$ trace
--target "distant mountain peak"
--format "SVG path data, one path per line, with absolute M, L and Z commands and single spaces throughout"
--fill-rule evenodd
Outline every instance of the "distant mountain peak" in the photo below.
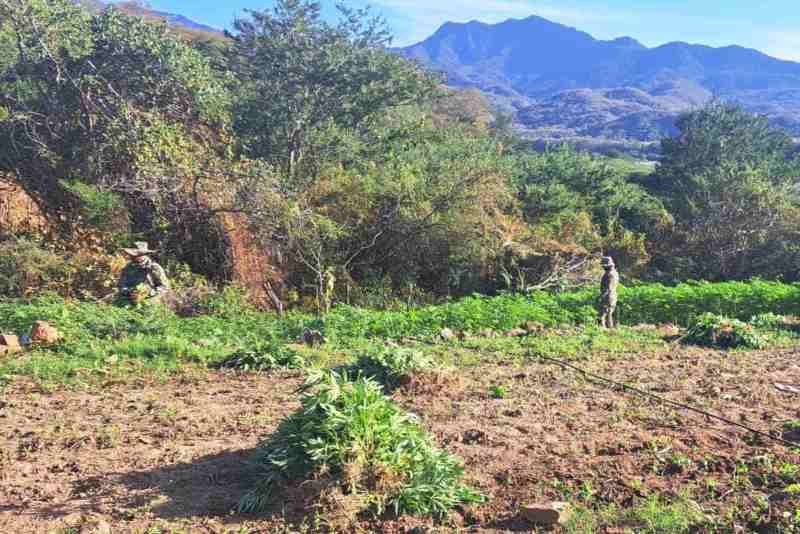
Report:
M 634 38 L 624 36 L 612 40 L 607 42 L 609 42 L 616 45 L 640 49 L 646 49 L 647 47 Z
M 568 134 L 616 136 L 649 141 L 664 133 L 670 119 L 715 97 L 739 102 L 749 110 L 762 113 L 800 136 L 800 64 L 777 59 L 757 51 L 734 45 L 719 48 L 676 41 L 651 48 L 628 36 L 606 41 L 574 28 L 533 15 L 523 19 L 511 19 L 495 24 L 477 22 L 444 24 L 428 40 L 396 51 L 444 73 L 450 86 L 479 88 L 497 103 L 519 112 L 518 117 L 530 129 L 562 129 Z

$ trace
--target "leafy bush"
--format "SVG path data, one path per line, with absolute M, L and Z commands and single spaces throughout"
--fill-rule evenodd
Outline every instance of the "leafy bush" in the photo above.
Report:
M 513 329 L 528 320 L 552 327 L 562 324 L 574 324 L 594 322 L 598 316 L 593 304 L 594 294 L 591 290 L 557 295 L 541 292 L 528 295 L 504 294 L 494 297 L 475 295 L 450 303 L 400 311 L 375 311 L 340 305 L 324 318 L 326 335 L 331 339 L 378 338 L 398 339 L 409 336 L 434 337 L 445 328 L 460 331 L 476 332 L 486 328 L 498 331 Z
M 63 258 L 51 251 L 44 248 L 37 243 L 28 239 L 20 238 L 6 240 L 0 243 L 0 296 L 11 297 L 19 297 L 27 295 L 31 290 L 39 290 L 53 286 L 55 281 L 63 278 L 68 267 Z
M 238 287 L 229 286 L 220 291 L 209 284 L 204 280 L 197 280 L 190 284 L 184 285 L 175 284 L 168 299 L 164 301 L 175 313 L 182 317 L 194 317 L 204 315 L 211 315 L 221 317 L 233 317 L 240 316 L 244 313 L 253 315 L 257 310 L 248 300 L 246 293 Z
M 242 350 L 235 352 L 214 366 L 223 369 L 234 369 L 246 372 L 255 372 L 266 371 L 279 368 L 303 368 L 306 364 L 304 358 L 295 351 L 285 346 L 274 344 L 269 344 L 248 350 Z
M 361 376 L 368 377 L 389 388 L 396 387 L 402 380 L 417 371 L 433 368 L 435 363 L 432 358 L 420 351 L 398 347 L 377 347 L 358 355 L 355 363 L 344 368 L 344 372 L 350 377 Z
M 106 253 L 101 247 L 91 243 L 94 236 L 83 236 L 82 247 L 69 247 L 74 250 L 68 250 L 44 243 L 40 240 L 20 237 L 0 238 L 0 298 L 18 298 L 49 291 L 72 297 L 100 296 L 106 294 L 113 285 L 121 265 L 120 258 Z
M 60 180 L 61 185 L 81 200 L 81 210 L 88 224 L 113 229 L 115 222 L 118 230 L 126 230 L 129 223 L 121 197 L 113 192 L 102 189 L 92 184 L 85 183 L 75 180 L 70 181 Z
M 408 514 L 442 516 L 458 504 L 480 502 L 483 497 L 459 482 L 463 469 L 458 459 L 437 449 L 429 435 L 396 404 L 383 395 L 380 385 L 370 379 L 361 377 L 353 381 L 330 372 L 320 380 L 313 381 L 313 389 L 304 393 L 301 409 L 287 418 L 257 452 L 256 461 L 263 471 L 261 481 L 256 489 L 242 499 L 240 509 L 248 512 L 263 511 L 280 498 L 274 493 L 282 485 L 324 475 L 335 477 L 343 491 L 363 497 L 364 508 L 380 514 L 389 509 L 397 515 Z
M 489 391 L 490 397 L 494 399 L 501 399 L 505 398 L 508 394 L 508 390 L 504 386 L 496 385 L 492 385 Z
M 709 347 L 730 348 L 744 347 L 755 349 L 765 348 L 768 343 L 767 339 L 752 326 L 741 321 L 711 314 L 703 314 L 689 330 L 684 339 L 689 342 Z
M 752 317 L 749 324 L 758 329 L 769 330 L 774 330 L 779 329 L 785 325 L 786 321 L 786 317 L 772 313 L 764 313 Z

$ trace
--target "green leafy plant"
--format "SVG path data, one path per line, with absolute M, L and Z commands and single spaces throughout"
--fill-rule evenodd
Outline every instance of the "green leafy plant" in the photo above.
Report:
M 778 470 L 780 478 L 787 482 L 795 482 L 800 481 L 800 465 L 795 464 L 791 463 L 783 463 Z
M 768 340 L 752 326 L 739 320 L 722 317 L 712 314 L 704 314 L 689 329 L 684 339 L 687 342 L 705 346 L 723 348 L 733 348 L 742 347 L 756 349 L 765 348 L 768 344 Z
M 114 193 L 97 187 L 96 185 L 84 183 L 76 180 L 69 181 L 65 180 L 60 181 L 61 186 L 75 195 L 80 199 L 83 213 L 88 223 L 94 225 L 100 225 L 112 218 L 123 209 L 123 203 L 119 195 Z
M 780 328 L 785 325 L 786 320 L 785 316 L 769 312 L 753 316 L 748 323 L 757 329 L 770 330 L 775 330 Z
M 371 378 L 388 388 L 396 387 L 404 378 L 408 377 L 416 372 L 434 367 L 434 362 L 432 358 L 420 351 L 401 347 L 383 347 L 376 347 L 359 354 L 356 361 L 343 369 L 350 377 L 361 376 Z
M 789 421 L 785 422 L 783 426 L 784 430 L 789 431 L 795 431 L 800 430 L 800 420 L 791 420 L 793 421 Z
M 352 381 L 335 373 L 327 373 L 320 379 L 315 379 L 307 384 L 302 400 L 302 407 L 283 422 L 274 435 L 259 447 L 255 460 L 261 471 L 261 480 L 256 489 L 243 498 L 239 506 L 242 511 L 253 512 L 265 510 L 281 499 L 275 492 L 284 484 L 295 483 L 325 475 L 331 477 L 348 493 L 363 497 L 364 508 L 380 514 L 388 510 L 397 515 L 408 514 L 443 516 L 452 508 L 460 504 L 480 502 L 483 497 L 458 481 L 464 472 L 460 460 L 435 448 L 432 440 L 417 423 L 396 404 L 383 395 L 381 386 L 371 379 L 362 377 Z
M 596 323 L 595 290 L 584 290 L 561 293 L 501 294 L 495 297 L 473 296 L 443 304 L 389 311 L 339 306 L 320 318 L 292 311 L 282 318 L 255 310 L 244 302 L 241 292 L 232 287 L 220 292 L 209 287 L 176 313 L 162 306 L 145 306 L 140 309 L 66 299 L 45 293 L 32 300 L 8 299 L 0 302 L 0 330 L 25 334 L 36 320 L 50 321 L 66 338 L 58 347 L 40 348 L 25 359 L 7 359 L 0 363 L 1 374 L 31 376 L 38 380 L 68 381 L 79 369 L 103 368 L 111 357 L 122 363 L 144 357 L 146 365 L 172 371 L 188 361 L 214 365 L 236 353 L 229 365 L 240 368 L 269 368 L 275 364 L 254 355 L 264 346 L 269 354 L 298 340 L 306 327 L 323 332 L 331 349 L 355 352 L 356 361 L 350 370 L 372 376 L 391 388 L 400 378 L 430 365 L 425 351 L 421 354 L 407 348 L 394 348 L 386 341 L 411 337 L 433 339 L 445 328 L 461 332 L 506 331 L 530 321 L 562 330 L 568 325 L 586 325 Z M 756 280 L 750 282 L 688 283 L 673 287 L 649 284 L 621 289 L 620 300 L 623 324 L 671 322 L 693 326 L 689 342 L 730 344 L 730 332 L 742 334 L 743 341 L 756 348 L 767 342 L 793 343 L 797 335 L 782 328 L 772 332 L 725 319 L 724 337 L 714 334 L 713 326 L 720 320 L 707 318 L 695 325 L 695 319 L 709 312 L 740 320 L 763 315 L 755 324 L 774 324 L 778 319 L 765 314 L 791 313 L 800 307 L 800 286 Z M 605 347 L 622 353 L 638 350 L 642 343 L 656 344 L 662 341 L 658 335 L 621 328 L 613 333 L 593 328 L 584 328 L 567 335 L 529 336 L 524 343 L 532 352 L 555 356 L 578 356 L 588 347 Z M 470 342 L 504 343 L 480 338 Z
M 508 393 L 507 389 L 505 387 L 498 385 L 492 385 L 490 389 L 490 396 L 495 399 L 502 399 L 506 397 Z
M 625 324 L 647 323 L 656 324 L 671 323 L 689 327 L 702 315 L 708 313 L 748 321 L 754 316 L 770 313 L 777 314 L 791 314 L 800 307 L 800 285 L 754 279 L 750 281 L 711 283 L 707 282 L 689 281 L 673 286 L 658 284 L 645 284 L 632 287 L 621 288 L 619 305 L 620 321 Z
M 242 350 L 235 352 L 220 362 L 216 363 L 215 367 L 223 369 L 234 369 L 246 372 L 257 372 L 266 371 L 278 368 L 303 368 L 306 364 L 305 359 L 295 351 L 287 347 L 276 344 L 267 344 L 248 350 Z

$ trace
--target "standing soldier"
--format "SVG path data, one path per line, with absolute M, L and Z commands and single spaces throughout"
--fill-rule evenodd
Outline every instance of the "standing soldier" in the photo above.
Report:
M 149 249 L 149 245 L 145 242 L 135 242 L 136 248 L 123 249 L 126 254 L 131 257 L 131 261 L 122 271 L 119 283 L 119 291 L 121 296 L 136 304 L 149 300 L 158 300 L 169 290 L 170 286 L 164 269 L 149 257 L 156 251 Z
M 611 257 L 603 257 L 602 261 L 602 265 L 605 271 L 601 281 L 600 311 L 601 319 L 601 325 L 606 328 L 615 329 L 614 315 L 618 297 L 617 293 L 619 282 L 619 274 Z

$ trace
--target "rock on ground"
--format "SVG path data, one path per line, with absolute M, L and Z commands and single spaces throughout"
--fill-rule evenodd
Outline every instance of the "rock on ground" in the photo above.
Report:
M 520 514 L 524 519 L 533 524 L 544 526 L 551 526 L 565 523 L 567 520 L 571 511 L 570 505 L 565 502 L 553 502 L 546 504 L 535 504 L 525 505 L 521 507 Z
M 13 353 L 20 352 L 22 349 L 18 336 L 14 335 L 0 335 L 0 353 Z
M 44 321 L 37 321 L 34 325 L 30 336 L 31 342 L 36 343 L 50 344 L 58 342 L 62 337 L 58 331 L 48 323 Z

